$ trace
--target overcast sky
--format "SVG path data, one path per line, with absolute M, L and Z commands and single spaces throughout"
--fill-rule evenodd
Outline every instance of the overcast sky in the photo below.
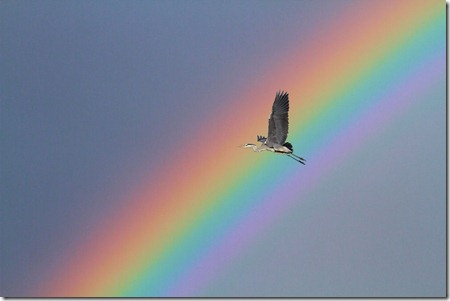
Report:
M 121 197 L 132 191 L 137 181 L 153 170 L 167 148 L 174 146 L 183 136 L 202 125 L 202 115 L 221 108 L 230 91 L 242 89 L 248 81 L 281 57 L 284 49 L 310 37 L 310 27 L 320 25 L 349 7 L 349 1 L 302 1 L 1 1 L 0 6 L 1 187 L 1 274 L 2 294 L 20 294 L 33 289 L 40 276 L 59 261 L 60 251 L 69 247 L 78 233 L 91 231 L 95 227 L 96 216 L 108 212 Z M 308 209 L 299 204 L 231 265 L 207 289 L 205 294 L 220 296 L 238 292 L 243 295 L 262 295 L 281 290 L 287 294 L 339 296 L 354 292 L 376 294 L 383 288 L 386 294 L 440 292 L 443 287 L 445 218 L 444 162 L 445 148 L 445 101 L 417 105 L 375 138 L 370 147 L 360 151 L 353 162 L 327 177 L 328 188 L 310 195 L 311 202 L 321 202 L 328 210 Z M 364 253 L 356 254 L 350 241 L 336 240 L 341 232 L 356 230 L 356 244 L 368 239 L 378 255 L 367 259 Z M 351 197 L 340 198 L 336 188 L 358 180 L 357 173 L 366 180 Z M 390 184 L 403 180 L 408 174 L 410 183 L 424 183 L 424 189 L 412 193 Z M 311 210 L 304 229 L 288 235 L 283 231 L 305 217 L 304 210 Z M 380 178 L 369 172 L 371 168 L 390 168 L 389 178 Z M 412 165 L 409 157 L 392 160 L 394 154 L 420 154 L 421 160 Z M 358 271 L 346 266 L 348 262 L 368 265 Z M 386 165 L 369 166 L 368 158 L 377 158 Z M 433 94 L 436 99 L 445 99 L 445 88 Z M 252 276 L 252 284 L 243 288 L 238 284 Z M 365 227 L 367 221 L 374 221 L 380 226 L 376 229 Z M 276 277 L 286 279 L 284 288 L 277 286 Z M 334 270 L 328 270 L 330 262 L 343 262 Z M 399 232 L 404 233 L 405 241 L 393 241 Z M 400 262 L 403 269 L 393 268 L 390 262 Z M 393 131 L 402 136 L 402 140 L 396 140 Z M 374 273 L 364 274 L 365 269 L 373 269 Z M 402 278 L 392 285 L 385 282 Z M 386 262 L 386 249 L 392 250 Z M 388 140 L 391 148 L 383 149 Z M 354 282 L 345 277 L 358 277 Z M 420 273 L 427 275 L 425 283 Z M 277 246 L 284 246 L 279 254 Z

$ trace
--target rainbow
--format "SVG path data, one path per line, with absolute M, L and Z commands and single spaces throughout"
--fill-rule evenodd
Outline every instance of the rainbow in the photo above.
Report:
M 328 23 L 326 27 L 318 28 L 314 39 L 304 42 L 295 49 L 288 49 L 279 63 L 246 90 L 234 93 L 217 116 L 205 122 L 205 126 L 192 134 L 201 141 L 213 141 L 217 133 L 228 139 L 217 145 L 208 145 L 207 151 L 195 145 L 181 156 L 174 154 L 146 179 L 140 189 L 121 203 L 122 207 L 113 210 L 78 248 L 66 251 L 66 264 L 44 279 L 35 296 L 97 297 L 126 296 L 201 296 L 202 289 L 220 273 L 222 267 L 250 245 L 252 241 L 286 212 L 292 204 L 311 192 L 323 176 L 347 161 L 389 122 L 423 100 L 431 91 L 442 88 L 445 77 L 446 46 L 445 41 L 446 13 L 445 2 L 426 1 L 379 1 L 361 2 Z M 259 155 L 238 149 L 237 145 L 255 140 L 256 134 L 264 134 L 267 126 L 264 116 L 268 115 L 275 92 L 278 88 L 289 91 L 291 102 L 291 126 L 289 139 L 297 153 L 308 160 L 305 167 L 283 157 Z

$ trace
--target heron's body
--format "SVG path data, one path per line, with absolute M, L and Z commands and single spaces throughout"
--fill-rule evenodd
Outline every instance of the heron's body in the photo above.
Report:
M 248 148 L 252 148 L 254 152 L 269 151 L 286 155 L 300 163 L 304 164 L 306 160 L 294 154 L 292 145 L 286 141 L 288 133 L 288 126 L 289 124 L 288 119 L 289 103 L 288 94 L 285 92 L 277 92 L 273 105 L 271 114 L 269 117 L 268 137 L 257 136 L 257 141 L 262 143 L 259 147 L 254 144 L 247 144 L 242 147 Z
M 259 147 L 255 145 L 250 144 L 246 144 L 249 146 L 256 152 L 267 151 L 290 154 L 292 153 L 292 150 L 284 146 L 277 144 L 273 144 L 270 148 L 267 144 L 263 143 L 259 146 Z

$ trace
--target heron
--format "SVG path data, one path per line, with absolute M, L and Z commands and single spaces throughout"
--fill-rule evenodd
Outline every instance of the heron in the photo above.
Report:
M 293 148 L 292 144 L 286 141 L 288 134 L 288 127 L 289 123 L 288 119 L 289 103 L 289 96 L 287 92 L 282 91 L 278 91 L 275 98 L 269 118 L 268 134 L 267 137 L 257 135 L 257 141 L 261 143 L 260 147 L 249 142 L 241 147 L 246 148 L 252 148 L 254 152 L 268 151 L 286 155 L 298 162 L 305 165 L 305 159 L 298 156 L 293 153 Z

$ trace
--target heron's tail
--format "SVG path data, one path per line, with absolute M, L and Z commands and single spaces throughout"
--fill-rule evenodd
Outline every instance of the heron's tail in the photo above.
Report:
M 291 143 L 287 142 L 282 145 L 286 147 L 289 149 L 293 152 L 293 147 Z

